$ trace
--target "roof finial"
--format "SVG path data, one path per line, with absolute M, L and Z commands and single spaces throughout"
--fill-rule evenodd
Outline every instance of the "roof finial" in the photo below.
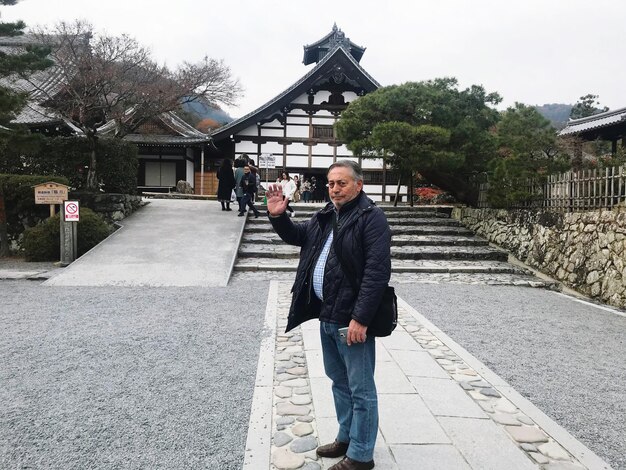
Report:
M 336 22 L 335 21 L 332 29 L 333 32 L 336 32 L 338 29 Z

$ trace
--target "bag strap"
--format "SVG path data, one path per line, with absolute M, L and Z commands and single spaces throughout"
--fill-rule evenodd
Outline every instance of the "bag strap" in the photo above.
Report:
M 339 261 L 341 267 L 344 272 L 347 276 L 352 288 L 357 295 L 358 293 L 358 289 L 353 272 L 344 261 L 337 249 L 337 237 L 338 229 L 337 218 L 337 214 L 335 211 L 332 218 L 333 228 L 333 243 L 335 246 L 335 255 Z

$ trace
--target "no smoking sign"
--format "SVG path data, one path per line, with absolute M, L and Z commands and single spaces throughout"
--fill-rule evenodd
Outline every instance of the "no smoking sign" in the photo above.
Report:
M 64 201 L 64 222 L 79 222 L 79 201 Z

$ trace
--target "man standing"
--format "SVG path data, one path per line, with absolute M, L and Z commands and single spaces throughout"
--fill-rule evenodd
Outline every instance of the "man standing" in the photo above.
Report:
M 319 318 L 325 372 L 332 381 L 332 388 L 339 429 L 336 440 L 317 449 L 317 454 L 322 457 L 347 456 L 330 470 L 367 470 L 374 467 L 373 454 L 378 425 L 378 405 L 374 377 L 375 355 L 375 339 L 366 333 L 380 303 L 391 273 L 390 248 L 391 232 L 384 213 L 362 191 L 363 181 L 361 167 L 352 161 L 342 160 L 331 165 L 328 172 L 328 188 L 331 202 L 307 222 L 295 224 L 285 214 L 288 200 L 283 200 L 282 188 L 278 185 L 269 188 L 267 195 L 268 214 L 275 230 L 286 243 L 302 247 L 300 260 L 292 291 L 293 296 L 288 319 L 287 332 L 310 319 Z M 338 330 L 343 327 L 348 327 L 344 343 Z

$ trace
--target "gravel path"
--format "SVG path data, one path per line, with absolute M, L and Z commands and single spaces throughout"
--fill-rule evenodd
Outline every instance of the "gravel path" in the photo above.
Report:
M 227 288 L 76 288 L 44 287 L 40 283 L 5 281 L 0 284 L 0 404 L 0 468 L 91 469 L 149 468 L 154 469 L 240 469 L 242 464 L 268 287 L 266 282 L 246 282 L 235 281 Z
M 407 284 L 397 286 L 398 294 L 441 329 L 513 386 L 518 391 L 616 469 L 626 469 L 626 387 L 626 318 L 575 301 L 546 290 L 517 287 L 504 287 L 440 284 Z

